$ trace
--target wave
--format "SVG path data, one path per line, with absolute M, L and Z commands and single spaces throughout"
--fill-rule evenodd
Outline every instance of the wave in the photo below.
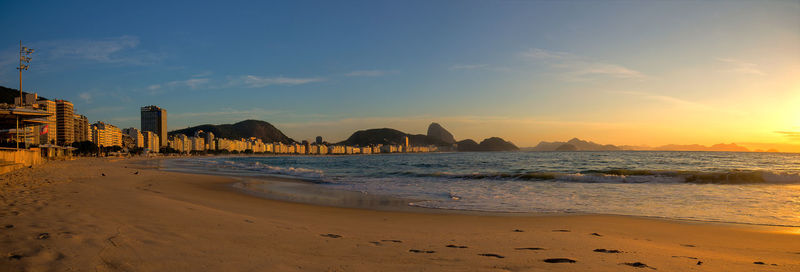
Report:
M 253 173 L 287 177 L 298 178 L 311 181 L 321 181 L 324 176 L 324 171 L 320 170 L 295 167 L 281 167 L 268 165 L 257 161 L 243 161 L 225 160 L 221 161 L 209 160 L 196 160 L 192 162 L 200 162 L 200 164 L 193 165 L 194 167 L 208 170 L 215 169 L 226 169 L 236 171 L 236 172 L 241 171 Z
M 554 181 L 600 183 L 683 183 L 706 184 L 800 184 L 800 174 L 775 172 L 760 170 L 734 170 L 714 172 L 690 171 L 646 170 L 611 169 L 609 170 L 590 170 L 576 173 L 543 172 L 505 173 L 484 173 L 456 174 L 447 172 L 421 173 L 404 172 L 405 175 L 413 175 L 421 177 L 432 177 L 462 179 L 479 179 L 537 181 Z

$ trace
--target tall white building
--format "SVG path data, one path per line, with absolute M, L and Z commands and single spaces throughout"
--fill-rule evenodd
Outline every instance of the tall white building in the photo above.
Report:
M 122 146 L 122 132 L 118 127 L 99 121 L 92 125 L 92 141 L 99 146 L 109 147 L 114 146 Z
M 122 132 L 132 138 L 134 142 L 134 146 L 138 148 L 143 148 L 145 143 L 144 144 L 144 139 L 143 135 L 138 129 L 134 128 L 130 127 L 132 128 L 126 128 L 122 130 Z

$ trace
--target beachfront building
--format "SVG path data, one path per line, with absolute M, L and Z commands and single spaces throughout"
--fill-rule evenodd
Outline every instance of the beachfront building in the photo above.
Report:
M 43 118 L 46 120 L 41 126 L 39 130 L 41 134 L 39 138 L 39 144 L 56 144 L 57 140 L 57 123 L 56 104 L 54 101 L 45 99 L 39 99 L 34 102 L 34 107 L 49 114 L 49 116 Z
M 118 146 L 122 146 L 122 132 L 118 127 L 99 121 L 91 125 L 92 133 L 92 140 L 96 145 L 105 147 Z
M 191 146 L 191 151 L 204 151 L 205 149 L 205 143 L 204 138 L 200 137 L 192 137 L 190 138 Z
M 216 149 L 214 138 L 215 140 L 215 135 L 211 132 L 209 131 L 204 134 L 206 146 L 205 148 L 208 150 L 216 150 L 217 148 Z
M 337 145 L 331 145 L 333 146 L 328 146 L 328 154 L 335 155 L 345 154 L 345 146 Z
M 74 107 L 72 103 L 68 101 L 64 100 L 56 100 L 56 128 L 57 134 L 56 141 L 58 145 L 66 146 L 72 144 L 74 141 Z
M 87 117 L 83 115 L 75 114 L 73 116 L 73 126 L 74 142 L 79 142 L 90 141 L 90 130 L 89 121 Z
M 288 152 L 288 146 L 282 143 L 278 142 L 277 143 L 273 143 L 273 153 L 278 154 L 284 154 Z
M 156 134 L 150 131 L 146 131 L 142 133 L 143 145 L 142 147 L 146 149 L 150 152 L 158 153 L 160 150 L 160 137 Z
M 328 147 L 325 145 L 320 144 L 316 146 L 317 150 L 316 154 L 324 155 L 328 154 Z
M 122 130 L 122 133 L 129 136 L 133 141 L 133 146 L 137 148 L 143 148 L 144 146 L 144 141 L 143 134 L 137 129 L 132 127 L 130 128 L 126 128 Z
M 168 141 L 168 147 L 178 152 L 184 152 L 183 147 L 183 143 L 181 139 L 178 135 L 174 135 L 170 137 Z
M 246 141 L 242 139 L 238 140 L 234 140 L 222 138 L 215 138 L 217 150 L 226 150 L 230 152 L 236 151 L 241 152 L 245 151 L 248 147 Z
M 172 135 L 172 140 L 168 142 L 171 148 L 172 148 L 179 152 L 184 153 L 188 153 L 191 149 L 191 143 L 189 139 L 186 135 L 182 134 Z
M 402 146 L 398 145 L 384 145 L 380 147 L 381 153 L 395 153 L 402 152 Z
M 153 105 L 141 107 L 141 131 L 150 131 L 154 133 L 158 136 L 160 140 L 159 145 L 163 147 L 168 145 L 167 134 L 167 114 L 166 110 Z

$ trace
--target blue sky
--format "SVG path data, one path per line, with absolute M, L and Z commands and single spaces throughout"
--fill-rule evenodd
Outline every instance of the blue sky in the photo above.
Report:
M 7 1 L 0 5 L 0 34 L 0 85 L 17 88 L 16 53 L 19 40 L 38 50 L 24 79 L 24 89 L 36 91 L 43 97 L 73 100 L 79 113 L 123 127 L 139 126 L 139 106 L 154 104 L 168 109 L 170 129 L 208 123 L 228 123 L 250 118 L 269 121 L 295 139 L 311 139 L 317 135 L 340 141 L 359 128 L 392 127 L 413 133 L 424 133 L 428 122 L 439 121 L 460 139 L 500 136 L 526 147 L 541 141 L 579 137 L 613 144 L 641 144 L 743 142 L 796 143 L 798 137 L 779 132 L 800 132 L 800 111 L 793 107 L 800 99 L 800 1 L 683 1 L 677 2 L 621 1 L 366 1 L 206 2 L 40 2 Z

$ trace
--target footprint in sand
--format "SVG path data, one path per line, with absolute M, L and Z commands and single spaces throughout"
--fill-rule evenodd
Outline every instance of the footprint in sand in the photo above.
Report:
M 753 264 L 762 265 L 766 265 L 766 263 L 760 261 L 756 261 L 752 263 L 755 263 Z M 770 264 L 773 266 L 779 266 L 776 264 Z
M 431 254 L 436 252 L 432 250 L 422 250 L 414 249 L 410 249 L 409 252 L 416 253 L 422 253 Z
M 8 255 L 8 259 L 11 260 L 19 260 L 24 256 L 17 254 L 13 253 L 9 253 Z
M 534 250 L 532 251 L 539 250 L 544 250 L 544 248 L 536 247 L 525 247 L 523 248 L 515 248 L 515 250 Z
M 340 235 L 328 233 L 329 234 L 321 234 L 319 235 L 323 237 L 334 238 L 341 238 L 342 236 Z
M 524 232 L 524 230 L 518 229 L 514 229 L 513 232 Z
M 464 248 L 469 248 L 466 246 L 462 246 L 450 244 L 451 245 L 446 245 L 446 247 L 451 248 L 459 248 L 463 249 Z
M 549 258 L 549 259 L 542 260 L 547 263 L 576 263 L 577 261 L 571 259 L 565 258 Z
M 632 263 L 624 263 L 622 264 L 638 268 L 649 268 L 655 270 L 657 269 L 646 264 L 639 262 L 634 262 Z
M 595 249 L 592 251 L 596 252 L 603 253 L 622 253 L 622 251 L 611 249 Z
M 677 258 L 686 258 L 694 260 L 696 260 L 699 258 L 688 256 L 672 256 L 670 257 Z
M 680 244 L 680 246 L 687 247 L 696 247 L 695 245 L 689 244 Z
M 556 230 L 551 230 L 554 232 L 572 232 L 569 230 L 563 229 L 560 229 Z
M 37 239 L 41 240 L 45 240 L 49 238 L 50 237 L 49 233 L 40 233 L 37 237 Z
M 14 227 L 14 225 L 10 224 L 9 224 L 4 226 L 6 227 L 4 228 L 9 229 Z
M 499 259 L 506 258 L 504 256 L 492 253 L 483 253 L 481 254 L 477 254 L 480 256 L 490 257 L 499 258 Z
M 387 242 L 398 243 L 402 243 L 402 241 L 400 240 L 381 240 L 381 242 Z
M 592 233 L 589 235 L 600 237 L 604 236 L 603 235 L 596 233 Z
M 368 242 L 377 246 L 381 246 L 382 244 L 380 242 L 376 241 L 370 241 Z

